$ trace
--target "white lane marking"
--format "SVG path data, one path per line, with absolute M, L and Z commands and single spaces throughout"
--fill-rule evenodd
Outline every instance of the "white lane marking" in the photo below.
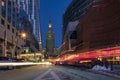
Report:
M 52 70 L 50 69 L 44 73 L 33 80 L 40 80 Z
M 50 69 L 44 73 L 33 80 L 46 80 L 41 78 L 45 77 L 49 72 L 52 76 L 51 80 L 53 78 L 55 80 L 61 80 L 57 74 L 56 75 L 54 71 L 51 70 L 53 69 Z M 46 79 L 48 79 L 47 77 Z
M 58 76 L 58 75 L 53 72 L 55 71 L 51 71 L 51 73 L 54 79 L 57 80 L 61 80 Z

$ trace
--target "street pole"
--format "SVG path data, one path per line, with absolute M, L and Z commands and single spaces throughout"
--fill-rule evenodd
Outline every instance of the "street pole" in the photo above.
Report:
M 7 37 L 6 33 L 7 34 L 5 29 L 4 33 L 4 37 L 3 48 L 3 56 L 7 56 L 6 51 L 7 53 L 6 49 L 7 45 Z
M 22 49 L 24 51 L 26 42 L 27 35 L 26 32 L 22 32 L 21 35 L 21 36 L 24 41 Z M 23 53 L 24 53 L 24 52 L 23 52 Z
M 12 54 L 12 58 L 16 57 L 15 56 L 15 52 L 17 44 L 17 37 L 19 36 L 16 35 L 13 45 Z

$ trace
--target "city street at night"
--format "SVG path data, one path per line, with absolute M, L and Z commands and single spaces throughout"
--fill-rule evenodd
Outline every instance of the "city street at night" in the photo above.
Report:
M 120 0 L 0 0 L 0 80 L 120 80 Z
M 61 66 L 47 65 L 37 65 L 39 66 L 34 66 L 21 68 L 17 69 L 11 70 L 0 71 L 0 80 L 107 80 L 105 79 L 110 80 L 119 80 L 119 78 L 112 77 L 105 75 L 101 74 L 97 74 L 89 71 L 83 70 L 82 70 L 79 68 L 69 67 L 69 68 L 65 66 Z

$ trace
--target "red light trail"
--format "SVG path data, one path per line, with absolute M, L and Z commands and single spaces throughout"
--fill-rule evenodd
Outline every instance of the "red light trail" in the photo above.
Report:
M 66 56 L 65 55 L 54 60 L 52 61 L 56 61 L 55 62 L 57 61 L 64 62 L 70 62 L 68 61 L 72 62 L 75 62 L 86 59 L 100 58 L 106 58 L 111 57 L 120 56 L 120 46 L 118 46 L 116 47 L 106 48 L 92 51 L 88 52 L 79 53 L 75 54 L 73 54 Z

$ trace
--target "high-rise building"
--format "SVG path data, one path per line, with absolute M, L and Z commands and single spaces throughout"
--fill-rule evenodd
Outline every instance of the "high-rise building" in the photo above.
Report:
M 35 5 L 34 3 L 35 7 L 34 9 L 36 10 L 34 10 L 35 22 L 35 32 L 34 30 L 35 33 L 34 34 L 36 35 L 39 45 L 39 49 L 41 52 L 42 48 L 42 41 L 41 37 L 42 39 L 41 35 L 42 37 L 40 26 L 40 0 L 34 0 L 35 2 L 34 1 Z
M 20 9 L 21 7 L 25 12 L 26 10 L 26 12 L 28 16 L 29 20 L 33 27 L 33 33 L 38 41 L 39 45 L 39 50 L 42 50 L 42 41 L 41 36 L 40 23 L 40 0 L 16 0 L 17 3 Z
M 94 0 L 94 3 L 93 1 L 92 5 L 87 12 L 80 21 L 80 22 L 77 27 L 76 29 L 77 31 L 77 35 L 78 33 L 77 37 L 78 47 L 77 45 L 76 49 L 81 52 L 85 51 L 89 51 L 98 49 L 107 48 L 115 46 L 120 45 L 120 25 L 119 27 L 120 23 L 120 0 Z
M 54 39 L 54 33 L 52 31 L 52 24 L 53 23 L 49 22 L 48 29 L 48 31 L 46 35 L 46 54 L 50 57 L 51 57 L 55 56 L 54 51 L 55 46 L 54 43 L 55 42 Z M 45 57 L 46 57 L 46 56 L 45 55 Z
M 13 1 L 15 0 L 0 0 L 0 4 L 1 2 L 0 7 L 0 43 L 1 51 L 0 56 L 4 56 L 15 57 L 13 56 L 17 53 L 21 53 L 17 50 L 21 48 L 21 45 L 25 44 L 24 43 L 24 42 L 22 38 L 18 36 L 20 34 L 19 25 L 19 10 L 15 2 Z
M 64 45 L 63 46 L 63 50 L 68 50 L 69 46 L 69 39 L 66 37 L 70 36 L 70 40 L 73 39 L 75 39 L 76 40 L 75 45 L 70 45 L 71 49 L 75 50 L 77 52 L 85 52 L 94 50 L 98 49 L 107 48 L 115 46 L 120 45 L 120 36 L 120 19 L 119 14 L 120 16 L 120 0 L 91 0 L 91 2 L 89 4 L 83 5 L 84 4 L 87 3 L 88 0 L 84 0 L 84 3 L 81 4 L 81 5 L 77 6 L 77 3 L 74 3 L 78 1 L 78 3 L 83 0 L 73 0 L 69 7 L 67 9 L 63 17 L 64 17 L 63 20 L 63 41 Z M 66 35 L 67 30 L 70 30 L 68 29 L 72 27 L 69 26 L 70 21 L 74 22 L 73 21 L 75 20 L 75 21 L 79 21 L 78 25 L 74 28 L 72 33 L 69 33 Z M 78 11 L 82 11 L 80 12 L 84 14 L 85 15 L 79 14 L 79 12 Z M 76 15 L 76 16 L 74 15 L 75 13 Z M 72 28 L 74 27 L 73 25 Z M 79 7 L 81 6 L 81 8 Z M 78 13 L 78 16 L 77 14 Z M 80 16 L 82 17 L 79 17 Z M 72 42 L 73 44 L 73 41 Z
M 63 41 L 61 42 L 65 45 L 62 45 L 62 51 L 64 51 L 70 49 L 70 45 L 73 45 L 68 42 L 75 42 L 75 39 L 74 41 L 72 38 L 76 39 L 75 38 L 76 30 L 75 26 L 76 28 L 75 24 L 76 26 L 76 21 L 78 25 L 79 20 L 85 15 L 88 9 L 91 5 L 93 0 L 72 0 L 72 1 L 68 7 L 63 15 L 63 28 L 62 29 L 63 33 L 62 31 L 63 37 Z M 71 31 L 70 32 L 69 30 L 70 27 L 71 24 L 73 26 L 70 28 L 74 27 L 75 29 Z M 68 30 L 70 33 L 72 35 L 70 35 L 66 32 L 68 32 Z M 73 40 L 70 40 L 71 37 L 71 39 Z
M 63 35 L 65 35 L 66 30 L 69 22 L 73 22 L 77 20 L 80 20 L 82 17 L 87 11 L 91 4 L 91 2 L 94 0 L 72 0 L 72 1 L 68 7 L 63 15 Z M 63 36 L 63 37 L 64 37 L 65 36 Z
M 28 16 L 21 6 L 21 8 L 19 8 L 18 4 L 15 3 L 17 3 L 16 0 L 0 0 L 0 27 L 0 49 L 1 47 L 0 52 L 0 56 L 4 56 L 15 57 L 18 53 L 22 53 L 23 48 L 25 47 L 29 48 L 31 52 L 34 52 L 38 51 L 38 44 L 35 39 L 33 33 L 32 35 L 33 30 L 32 32 L 32 26 L 29 20 L 28 21 Z M 26 39 L 21 38 L 21 33 L 23 29 L 27 34 L 28 32 Z M 20 0 L 22 1 L 24 0 Z

